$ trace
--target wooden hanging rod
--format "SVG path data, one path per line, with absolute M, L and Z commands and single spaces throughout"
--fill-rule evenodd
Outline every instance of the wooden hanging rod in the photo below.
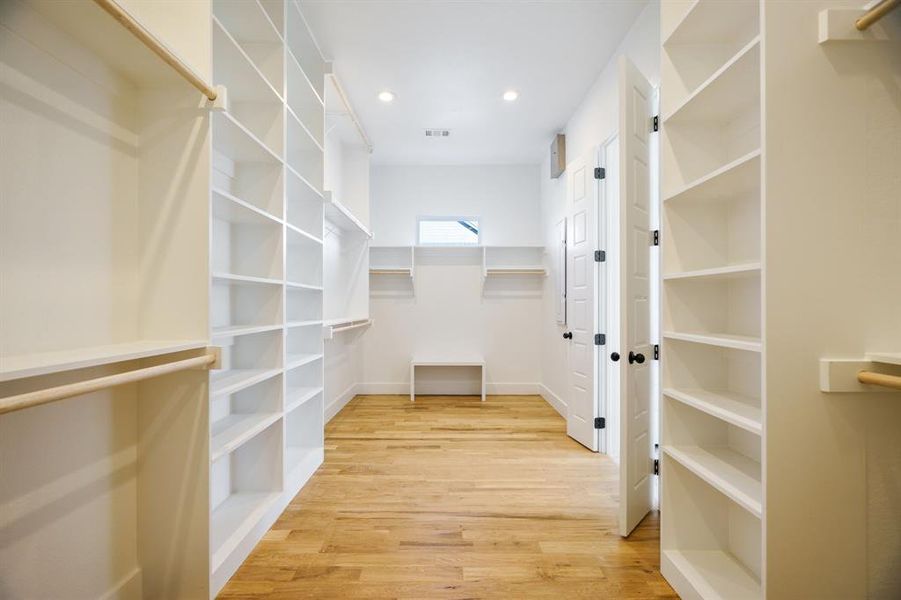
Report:
M 203 368 L 211 368 L 219 362 L 219 348 L 210 348 L 203 356 L 195 357 L 111 375 L 21 394 L 0 399 L 0 415 L 89 393 L 112 387 L 140 381 L 188 369 Z
M 897 390 L 901 390 L 901 376 L 897 376 L 863 370 L 858 372 L 857 378 L 860 383 L 880 386 Z
M 117 21 L 193 86 L 206 96 L 209 100 L 213 101 L 217 99 L 218 95 L 216 90 L 177 56 L 163 43 L 114 0 L 94 0 L 94 2 Z
M 884 0 L 870 9 L 862 16 L 856 20 L 855 25 L 856 29 L 860 31 L 864 31 L 877 22 L 894 9 L 901 5 L 901 0 Z

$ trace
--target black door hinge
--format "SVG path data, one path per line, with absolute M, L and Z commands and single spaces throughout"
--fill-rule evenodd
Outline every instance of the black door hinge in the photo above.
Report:
M 655 344 L 653 347 L 653 356 L 654 360 L 659 360 L 660 346 Z
M 601 333 L 599 333 L 594 335 L 594 341 L 595 345 L 605 345 L 606 343 L 606 335 Z
M 653 474 L 655 475 L 659 475 L 660 467 L 659 459 L 654 459 L 653 462 Z
M 606 419 L 603 417 L 596 417 L 594 420 L 594 425 L 595 429 L 604 429 L 606 426 Z
M 659 115 L 655 115 L 652 119 L 652 131 L 654 132 L 658 132 L 659 128 Z
M 596 167 L 594 170 L 594 178 L 600 180 L 605 179 L 606 175 L 606 171 L 605 168 L 600 167 Z
M 660 231 L 655 229 L 652 233 L 652 245 L 655 246 L 659 246 L 660 244 Z
M 605 262 L 606 260 L 606 252 L 603 250 L 596 250 L 594 253 L 594 258 L 595 262 Z

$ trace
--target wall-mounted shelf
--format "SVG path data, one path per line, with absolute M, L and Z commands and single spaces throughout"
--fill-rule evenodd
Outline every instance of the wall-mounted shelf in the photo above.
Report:
M 365 318 L 360 319 L 337 319 L 328 321 L 323 325 L 322 332 L 323 339 L 332 340 L 336 334 L 348 331 L 353 331 L 370 326 L 375 322 L 371 319 Z
M 901 391 L 901 353 L 874 352 L 868 353 L 861 359 L 820 359 L 820 391 L 827 392 L 883 393 Z M 880 375 L 884 381 L 875 381 L 870 384 L 859 381 L 859 376 L 861 372 L 876 374 L 878 380 Z

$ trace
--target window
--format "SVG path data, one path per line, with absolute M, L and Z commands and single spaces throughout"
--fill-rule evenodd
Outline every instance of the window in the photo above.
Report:
M 461 217 L 420 217 L 418 224 L 418 244 L 425 245 L 479 245 L 480 239 L 479 218 Z

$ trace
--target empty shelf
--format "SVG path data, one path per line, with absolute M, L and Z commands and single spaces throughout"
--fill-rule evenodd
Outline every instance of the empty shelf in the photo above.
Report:
M 286 394 L 286 403 L 285 412 L 289 413 L 314 398 L 323 391 L 323 387 L 304 387 L 302 388 L 288 388 Z
M 381 268 L 370 268 L 369 272 L 373 275 L 399 275 L 412 276 L 412 269 L 407 267 L 396 267 L 398 268 L 384 267 L 385 268 L 379 267 Z
M 213 511 L 211 517 L 210 532 L 212 556 L 211 567 L 213 571 L 217 570 L 243 539 L 260 521 L 263 517 L 274 505 L 280 494 L 273 492 L 240 492 L 231 495 L 217 507 Z
M 268 379 L 280 373 L 280 369 L 231 369 L 226 371 L 215 373 L 211 375 L 211 396 L 217 396 L 231 394 Z
M 675 569 L 684 581 L 691 586 L 698 596 L 706 599 L 729 600 L 746 600 L 763 598 L 759 580 L 729 553 L 720 551 L 686 550 L 663 550 L 661 554 L 661 568 L 668 579 L 672 580 L 668 572 L 668 567 Z
M 296 368 L 315 361 L 321 359 L 323 355 L 321 354 L 294 354 L 292 355 L 288 355 L 285 369 L 288 370 Z
M 490 267 L 485 270 L 486 276 L 497 275 L 546 275 L 545 269 L 541 267 Z
M 757 435 L 762 433 L 762 418 L 758 400 L 727 391 L 709 391 L 701 389 L 683 389 L 667 388 L 662 391 L 664 395 Z
M 217 421 L 212 424 L 211 454 L 210 458 L 212 462 L 235 450 L 271 425 L 282 416 L 277 413 L 250 413 L 248 414 L 233 414 Z
M 897 365 L 901 365 L 901 353 L 886 353 L 866 353 L 867 360 L 879 363 Z
M 282 325 L 239 325 L 237 326 L 216 327 L 212 329 L 212 338 L 234 337 L 272 331 L 280 329 Z
M 224 190 L 213 188 L 212 192 L 214 200 L 213 205 L 213 217 L 233 223 L 263 224 L 276 225 L 281 224 L 281 219 L 239 198 Z
M 266 278 L 239 275 L 228 273 L 213 273 L 211 278 L 224 282 L 247 285 L 282 285 L 281 280 Z
M 279 164 L 282 160 L 251 132 L 228 113 L 223 111 L 214 111 L 212 115 L 214 148 L 232 160 L 238 162 Z
M 758 187 L 760 180 L 760 159 L 761 151 L 757 149 L 691 182 L 664 198 L 665 203 L 680 200 L 709 201 L 732 197 Z
M 286 287 L 294 289 L 308 290 L 315 291 L 323 291 L 323 287 L 320 285 L 315 285 L 296 282 L 286 281 L 285 283 Z
M 324 205 L 325 218 L 330 222 L 341 230 L 353 233 L 358 233 L 371 238 L 372 234 L 369 229 L 365 226 L 344 206 L 339 202 L 332 198 L 330 193 L 327 200 Z
M 667 339 L 676 340 L 721 347 L 748 351 L 753 352 L 760 352 L 762 348 L 762 343 L 760 339 L 755 337 L 720 333 L 703 333 L 671 332 L 664 332 L 663 337 Z
M 199 340 L 186 340 L 182 341 L 142 341 L 78 348 L 63 351 L 22 355 L 5 356 L 0 359 L 0 381 L 5 381 L 109 364 L 189 350 L 204 348 L 209 343 Z
M 677 24 L 664 42 L 663 46 L 679 45 L 716 44 L 733 42 L 748 25 L 757 21 L 759 17 L 757 1 L 731 2 L 722 2 L 706 0 L 696 0 L 681 21 Z
M 747 264 L 735 265 L 665 274 L 662 279 L 667 280 L 704 279 L 728 279 L 751 276 L 759 273 L 761 268 L 761 263 L 749 263 Z
M 306 240 L 321 245 L 323 244 L 323 240 L 321 238 L 314 235 L 290 223 L 285 223 L 290 232 L 295 235 L 300 236 Z M 292 240 L 289 236 L 288 243 L 289 245 L 292 244 Z
M 760 477 L 760 464 L 753 460 L 725 447 L 705 448 L 694 446 L 664 446 L 663 450 L 677 462 L 758 518 L 762 515 L 762 491 Z

